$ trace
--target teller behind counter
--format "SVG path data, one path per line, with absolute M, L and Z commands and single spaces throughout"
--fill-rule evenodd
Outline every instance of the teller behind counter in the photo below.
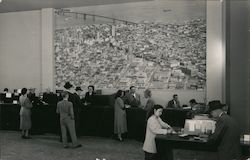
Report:
M 94 100 L 93 98 L 96 93 L 95 94 L 95 89 L 93 85 L 89 85 L 88 88 L 88 92 L 85 93 L 84 101 L 84 105 L 86 106 L 92 104 Z
M 45 102 L 47 104 L 53 105 L 57 104 L 57 103 L 59 100 L 58 96 L 56 95 L 58 94 L 54 94 L 54 93 L 49 91 L 48 89 L 44 94 L 43 92 L 42 98 L 41 98 L 43 102 Z
M 8 92 L 0 93 L 0 102 L 3 103 L 10 103 L 17 104 L 19 101 L 20 93 L 19 91 L 18 93 L 19 89 L 18 90 L 16 89 L 15 88 L 13 93 Z
M 11 93 L 1 93 L 0 96 L 0 101 L 3 103 L 13 103 L 13 97 Z
M 114 105 L 115 94 L 107 95 L 105 95 L 95 94 L 91 96 L 91 102 L 90 100 L 87 104 L 85 100 L 85 104 L 84 105 L 88 107 L 113 107 Z
M 130 89 L 126 91 L 125 92 L 125 96 L 123 97 L 125 105 L 129 105 L 131 107 L 141 107 L 141 101 L 140 96 L 137 92 L 136 94 L 136 89 L 138 89 L 134 86 L 130 86 Z

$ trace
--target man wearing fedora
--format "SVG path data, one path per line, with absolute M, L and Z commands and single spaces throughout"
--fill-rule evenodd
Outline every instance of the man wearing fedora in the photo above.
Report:
M 82 91 L 83 91 L 80 86 L 77 86 L 75 90 L 75 93 L 74 93 L 78 100 L 76 100 L 80 102 L 79 107 L 82 107 L 84 102 L 83 103 L 82 96 Z
M 226 114 L 222 107 L 224 106 L 220 101 L 217 100 L 209 102 L 209 112 L 212 117 L 216 120 L 216 124 L 214 133 L 213 134 L 209 136 L 209 143 L 213 143 L 217 146 L 218 156 L 219 160 L 239 160 L 240 158 L 240 131 L 236 122 L 233 118 Z
M 81 100 L 82 95 L 82 91 L 83 91 L 80 86 L 77 86 L 75 90 L 77 92 L 75 93 Z
M 65 90 L 68 92 L 69 96 L 68 101 L 71 101 L 69 102 L 73 103 L 73 108 L 75 119 L 75 125 L 76 133 L 78 136 L 79 132 L 79 117 L 81 102 L 79 98 L 78 98 L 76 94 L 72 93 L 75 91 L 72 90 L 73 86 L 70 82 L 66 82 L 64 86 Z

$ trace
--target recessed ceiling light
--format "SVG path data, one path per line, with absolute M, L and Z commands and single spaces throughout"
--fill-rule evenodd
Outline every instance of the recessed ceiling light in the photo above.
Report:
M 2 1 L 3 0 L 0 0 L 0 4 Z

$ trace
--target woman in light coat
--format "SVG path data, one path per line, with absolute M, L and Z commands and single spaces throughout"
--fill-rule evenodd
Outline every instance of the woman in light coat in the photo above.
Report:
M 156 160 L 157 155 L 156 154 L 157 152 L 156 147 L 155 138 L 157 134 L 165 134 L 169 133 L 174 132 L 172 128 L 166 123 L 161 120 L 160 116 L 162 115 L 163 107 L 160 105 L 154 105 L 154 106 L 151 110 L 148 115 L 147 125 L 146 132 L 145 140 L 143 145 L 143 149 L 145 154 L 145 160 Z
M 27 96 L 27 88 L 23 88 L 21 91 L 21 95 L 19 99 L 20 105 L 21 105 L 20 114 L 20 128 L 22 131 L 22 138 L 24 139 L 28 139 L 30 138 L 29 133 L 30 128 L 31 130 L 31 109 L 33 106 L 32 107 L 32 102 L 30 100 Z
M 119 142 L 120 141 L 122 141 L 122 134 L 126 132 L 127 132 L 127 123 L 125 107 L 124 102 L 122 98 L 124 95 L 124 91 L 120 90 L 118 90 L 115 97 L 114 114 L 114 133 L 117 134 Z

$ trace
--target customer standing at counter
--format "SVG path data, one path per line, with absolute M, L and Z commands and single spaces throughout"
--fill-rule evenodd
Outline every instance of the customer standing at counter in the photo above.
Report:
M 174 132 L 172 128 L 166 123 L 161 120 L 160 116 L 162 115 L 163 107 L 164 106 L 158 105 L 154 105 L 154 106 L 151 110 L 148 115 L 147 125 L 146 132 L 145 140 L 143 145 L 143 149 L 145 154 L 145 160 L 156 160 L 157 158 L 157 152 L 156 147 L 155 138 L 157 134 L 165 134 Z
M 73 104 L 73 108 L 75 120 L 75 123 L 76 133 L 78 136 L 79 132 L 79 124 L 80 126 L 79 122 L 80 124 L 79 119 L 81 118 L 79 118 L 81 103 L 80 99 L 78 99 L 77 95 L 74 94 L 73 86 L 70 82 L 66 82 L 64 86 L 64 87 L 68 93 L 69 96 L 68 101 L 69 101 Z
M 114 133 L 117 134 L 118 138 L 119 141 L 123 141 L 122 136 L 122 134 L 127 132 L 127 123 L 125 107 L 122 97 L 125 95 L 124 91 L 120 90 L 118 90 L 115 97 L 114 114 Z
M 222 109 L 224 105 L 219 102 L 221 101 L 215 100 L 217 101 L 213 101 L 209 102 L 209 112 L 212 117 L 216 120 L 216 125 L 214 133 L 209 137 L 209 142 L 218 145 L 218 156 L 219 160 L 239 160 L 240 158 L 240 130 L 238 127 L 238 125 L 234 119 L 225 113 Z
M 80 106 L 78 107 L 82 107 L 83 106 L 82 95 L 82 91 L 83 91 L 80 86 L 77 86 L 75 90 L 75 93 L 74 93 L 76 97 L 80 103 Z
M 73 104 L 72 103 L 68 101 L 69 95 L 70 94 L 66 91 L 63 91 L 62 94 L 63 100 L 59 102 L 58 101 L 56 113 L 60 114 L 60 123 L 62 136 L 62 140 L 64 148 L 68 148 L 69 147 L 67 141 L 67 130 L 69 131 L 72 142 L 72 147 L 75 148 L 81 147 L 82 145 L 77 143 L 77 139 L 75 129 L 75 120 L 73 108 Z
M 146 104 L 144 108 L 144 110 L 148 111 L 147 112 L 146 117 L 148 117 L 148 115 L 151 109 L 154 107 L 155 103 L 153 99 L 152 98 L 152 93 L 150 89 L 146 89 L 144 92 L 144 96 L 147 100 Z
M 27 88 L 22 88 L 21 93 L 21 97 L 20 95 L 19 101 L 21 106 L 20 113 L 20 128 L 22 131 L 22 136 L 20 136 L 24 139 L 28 139 L 30 138 L 29 131 L 31 128 L 31 109 L 33 106 L 31 101 L 27 96 Z

